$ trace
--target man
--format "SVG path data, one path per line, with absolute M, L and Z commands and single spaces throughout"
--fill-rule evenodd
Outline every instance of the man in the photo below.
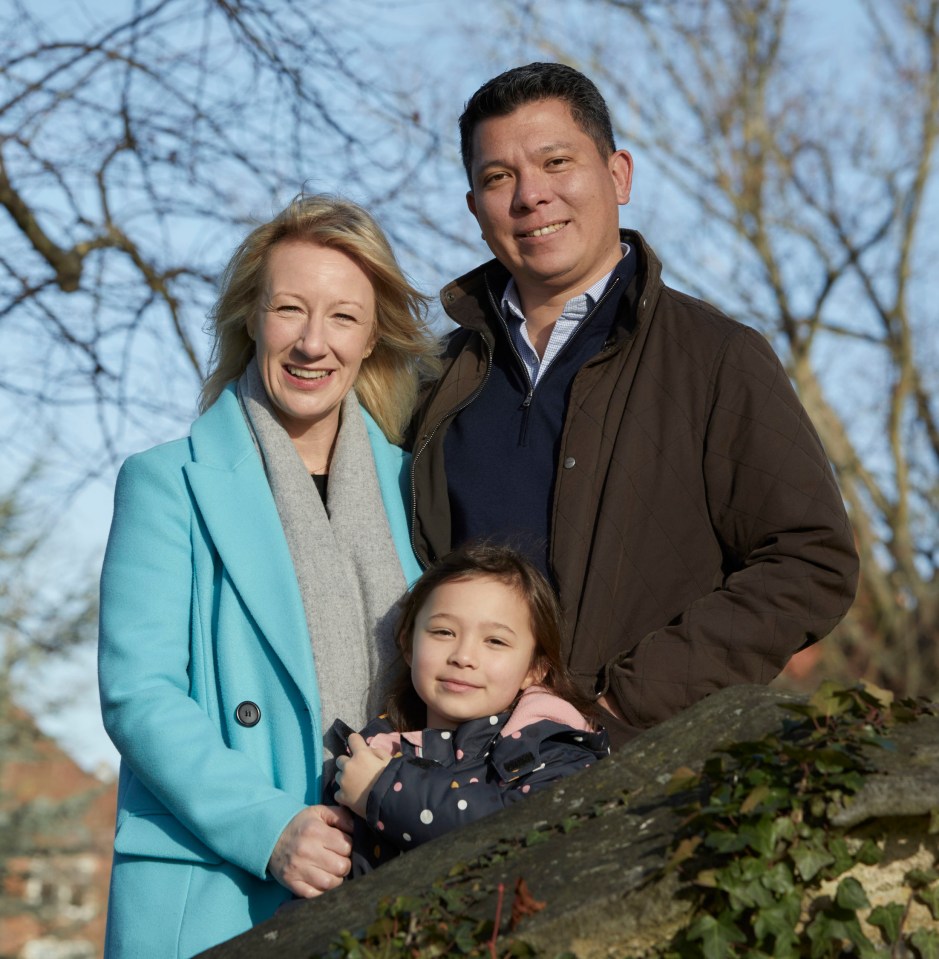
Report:
M 615 148 L 607 106 L 591 81 L 565 65 L 536 63 L 498 75 L 473 94 L 460 121 L 462 153 L 470 185 L 467 201 L 495 258 L 444 288 L 441 301 L 460 328 L 449 339 L 443 374 L 424 402 L 414 434 L 414 546 L 425 564 L 469 539 L 485 537 L 525 547 L 556 582 L 566 615 L 568 661 L 577 680 L 599 698 L 613 742 L 621 743 L 721 687 L 772 680 L 794 652 L 826 635 L 848 611 L 856 588 L 857 560 L 850 526 L 827 457 L 776 356 L 762 336 L 708 305 L 663 286 L 658 258 L 637 232 L 618 230 L 618 208 L 629 201 L 632 170 L 630 153 Z

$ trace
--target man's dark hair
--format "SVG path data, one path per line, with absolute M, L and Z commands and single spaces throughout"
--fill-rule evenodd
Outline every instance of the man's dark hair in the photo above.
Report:
M 462 160 L 472 189 L 471 171 L 474 130 L 480 122 L 491 117 L 508 115 L 524 104 L 550 99 L 558 99 L 567 103 L 574 120 L 583 132 L 593 140 L 601 156 L 608 157 L 615 149 L 611 118 L 606 102 L 593 82 L 574 68 L 560 63 L 536 62 L 511 69 L 486 82 L 468 100 L 459 121 Z

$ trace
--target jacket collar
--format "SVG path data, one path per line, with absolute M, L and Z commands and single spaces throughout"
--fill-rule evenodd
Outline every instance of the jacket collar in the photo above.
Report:
M 428 728 L 423 730 L 421 736 L 421 757 L 426 760 L 437 762 L 444 766 L 453 766 L 464 759 L 472 761 L 488 755 L 494 742 L 510 716 L 512 711 L 505 711 L 496 715 L 465 721 L 452 731 Z M 403 749 L 409 754 L 415 752 L 414 747 L 406 738 L 408 734 L 402 734 Z
M 232 384 L 224 390 L 218 400 L 193 423 L 190 436 L 192 461 L 184 467 L 192 493 L 222 565 L 259 628 L 291 674 L 307 701 L 316 707 L 313 714 L 318 715 L 318 702 L 314 703 L 316 683 L 306 620 L 287 543 L 271 490 Z
M 448 284 L 441 290 L 440 297 L 444 310 L 460 326 L 481 333 L 489 338 L 498 335 L 498 317 L 493 315 L 493 297 L 497 304 L 510 277 L 509 271 L 496 259 L 491 259 Z M 638 259 L 636 279 L 629 287 L 636 293 L 628 297 L 629 309 L 620 310 L 617 328 L 619 334 L 631 337 L 639 326 L 652 314 L 661 284 L 661 263 L 641 234 L 636 231 L 620 229 L 621 242 L 629 243 L 636 251 Z

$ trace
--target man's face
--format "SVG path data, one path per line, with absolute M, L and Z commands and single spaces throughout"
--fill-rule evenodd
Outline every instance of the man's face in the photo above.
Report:
M 593 140 L 577 125 L 565 101 L 550 99 L 523 105 L 510 114 L 480 121 L 473 134 L 472 185 L 466 199 L 494 256 L 513 274 L 526 309 L 548 299 L 565 300 L 584 291 L 614 267 L 621 256 L 618 229 L 618 206 L 628 203 L 633 162 L 627 151 L 615 151 L 608 159 L 601 156 Z

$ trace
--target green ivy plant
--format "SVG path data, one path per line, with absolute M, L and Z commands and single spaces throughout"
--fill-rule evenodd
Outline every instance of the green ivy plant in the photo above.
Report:
M 780 959 L 907 956 L 939 959 L 939 930 L 905 930 L 909 901 L 925 904 L 939 921 L 939 874 L 932 872 L 907 873 L 908 902 L 872 909 L 862 885 L 847 872 L 858 863 L 874 865 L 883 854 L 874 840 L 850 844 L 831 822 L 831 815 L 860 788 L 871 766 L 867 757 L 871 747 L 890 748 L 889 729 L 895 723 L 912 721 L 924 714 L 936 714 L 936 707 L 924 701 L 891 702 L 891 695 L 866 685 L 845 689 L 826 682 L 807 703 L 784 706 L 791 714 L 780 731 L 755 741 L 736 744 L 708 759 L 699 775 L 682 769 L 672 778 L 672 791 L 697 797 L 684 808 L 687 817 L 676 841 L 669 865 L 691 883 L 696 898 L 695 919 L 659 954 L 668 959 L 712 959 L 776 957 Z M 880 942 L 873 942 L 859 922 L 859 913 L 880 933 Z M 817 892 L 826 881 L 837 881 L 835 895 L 822 897 Z
M 398 959 L 402 957 L 480 957 L 484 959 L 523 959 L 537 955 L 524 941 L 497 944 L 500 916 L 498 908 L 494 918 L 480 919 L 469 912 L 475 898 L 463 892 L 449 890 L 442 884 L 436 884 L 430 893 L 417 897 L 399 897 L 379 903 L 377 918 L 365 929 L 356 934 L 346 931 L 342 932 L 325 955 L 333 959 Z M 502 898 L 500 889 L 499 904 L 501 908 Z
M 865 685 L 845 689 L 826 682 L 807 703 L 782 705 L 789 713 L 780 730 L 755 741 L 734 744 L 710 757 L 699 774 L 685 768 L 675 773 L 670 787 L 685 816 L 666 869 L 678 870 L 695 899 L 694 918 L 671 942 L 655 950 L 653 959 L 826 959 L 843 956 L 939 959 L 939 871 L 910 871 L 905 878 L 907 901 L 872 909 L 862 885 L 848 872 L 857 864 L 876 865 L 883 855 L 875 840 L 850 842 L 830 819 L 858 791 L 873 768 L 868 758 L 872 749 L 891 749 L 890 730 L 896 725 L 939 713 L 938 706 L 919 699 L 894 703 L 890 694 Z M 499 886 L 492 914 L 481 918 L 494 890 L 478 880 L 479 868 L 511 857 L 518 849 L 546 841 L 627 803 L 624 793 L 556 824 L 535 829 L 523 838 L 500 841 L 472 862 L 454 864 L 448 876 L 420 895 L 382 900 L 371 923 L 357 930 L 341 932 L 320 956 L 324 959 L 417 959 L 454 956 L 506 959 L 537 956 L 532 947 L 512 935 L 518 921 L 544 908 L 520 881 L 511 893 Z M 926 907 L 937 924 L 936 930 L 907 928 L 909 908 L 914 901 Z M 820 896 L 822 885 L 834 883 L 834 895 Z M 939 816 L 934 816 L 930 831 L 939 833 Z M 877 929 L 874 942 L 864 929 Z M 566 953 L 550 959 L 576 959 Z
M 535 950 L 522 940 L 503 934 L 505 925 L 511 933 L 522 919 L 538 912 L 547 905 L 533 898 L 523 878 L 518 879 L 510 895 L 501 883 L 496 890 L 496 905 L 492 915 L 480 919 L 481 903 L 488 899 L 492 890 L 474 879 L 480 868 L 507 859 L 519 850 L 549 841 L 553 836 L 569 833 L 584 823 L 626 803 L 625 793 L 598 801 L 583 812 L 573 813 L 556 824 L 545 824 L 528 832 L 524 837 L 501 840 L 472 861 L 455 863 L 446 878 L 433 884 L 429 891 L 417 896 L 401 896 L 379 902 L 375 919 L 364 928 L 355 931 L 343 930 L 323 953 L 316 953 L 316 959 L 433 959 L 446 956 L 481 957 L 485 959 L 521 959 L 538 956 Z M 577 959 L 567 953 L 552 959 Z

